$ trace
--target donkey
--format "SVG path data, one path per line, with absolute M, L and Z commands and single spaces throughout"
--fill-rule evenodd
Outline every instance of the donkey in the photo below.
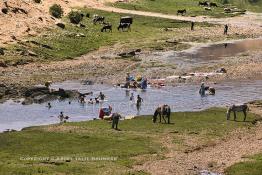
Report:
M 167 123 L 170 124 L 170 121 L 171 109 L 169 105 L 165 104 L 166 105 L 162 105 L 156 108 L 156 109 L 153 116 L 153 122 L 155 123 L 157 119 L 158 114 L 159 116 L 159 120 L 160 118 L 159 122 L 161 123 L 161 118 L 163 119 L 166 124 L 166 121 L 165 116 L 168 120 Z
M 236 119 L 236 112 L 243 112 L 244 114 L 244 119 L 243 121 L 247 120 L 246 119 L 248 107 L 246 104 L 243 104 L 239 105 L 233 105 L 229 107 L 228 108 L 226 115 L 227 113 L 227 120 L 231 119 L 230 118 L 230 113 L 233 112 L 234 112 L 234 122 Z
M 186 14 L 186 9 L 182 9 L 184 10 L 177 10 L 177 15 L 181 14 L 182 15 Z

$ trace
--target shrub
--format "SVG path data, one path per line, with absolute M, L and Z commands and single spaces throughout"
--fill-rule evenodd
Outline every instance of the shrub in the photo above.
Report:
M 222 4 L 229 4 L 229 0 L 222 0 Z
M 68 16 L 71 23 L 75 24 L 79 24 L 83 18 L 83 14 L 82 16 L 81 13 L 76 11 L 71 11 Z
M 41 3 L 41 0 L 34 0 L 35 3 Z
M 57 4 L 55 4 L 50 7 L 49 12 L 53 17 L 57 18 L 61 18 L 63 14 L 63 10 L 61 6 Z

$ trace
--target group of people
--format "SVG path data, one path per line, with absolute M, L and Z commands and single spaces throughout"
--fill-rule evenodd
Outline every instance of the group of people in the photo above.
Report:
M 136 78 L 130 75 L 130 73 L 127 73 L 126 77 L 126 81 L 123 87 L 126 88 L 132 88 L 137 89 L 135 88 L 140 88 L 144 90 L 147 89 L 148 81 L 147 83 L 147 78 L 143 77 L 138 77 Z
M 94 98 L 90 98 L 87 102 L 89 104 L 97 104 L 103 101 L 104 101 L 106 96 L 101 92 L 100 92 L 98 96 L 93 99 Z M 85 99 L 85 95 L 81 95 L 79 98 L 79 102 L 82 104 L 86 103 Z

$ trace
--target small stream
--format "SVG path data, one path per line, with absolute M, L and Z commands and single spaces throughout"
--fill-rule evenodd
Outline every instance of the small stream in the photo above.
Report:
M 80 121 L 91 120 L 94 118 L 98 118 L 98 112 L 100 107 L 108 107 L 109 104 L 113 107 L 113 111 L 119 112 L 125 116 L 130 115 L 143 115 L 147 114 L 151 115 L 159 104 L 168 104 L 172 107 L 172 111 L 196 111 L 206 109 L 211 107 L 224 106 L 232 104 L 247 102 L 253 100 L 262 99 L 262 80 L 252 82 L 248 81 L 236 82 L 231 82 L 220 84 L 211 85 L 216 88 L 216 95 L 203 97 L 198 94 L 199 86 L 193 85 L 185 85 L 173 87 L 164 87 L 160 89 L 153 88 L 149 88 L 145 91 L 137 90 L 128 90 L 117 87 L 113 87 L 108 85 L 102 85 L 98 84 L 94 85 L 83 85 L 78 81 L 68 81 L 61 83 L 54 84 L 51 88 L 57 88 L 61 87 L 65 89 L 78 90 L 81 92 L 88 92 L 92 91 L 95 93 L 91 96 L 87 96 L 86 100 L 96 97 L 101 90 L 106 96 L 106 101 L 102 104 L 96 104 L 92 105 L 86 104 L 80 104 L 76 99 L 69 104 L 69 100 L 59 101 L 60 100 L 51 101 L 52 108 L 47 108 L 47 103 L 41 104 L 23 105 L 10 100 L 0 105 L 0 132 L 9 129 L 19 130 L 25 127 L 37 125 L 42 125 L 55 123 L 59 122 L 57 116 L 62 110 L 66 115 L 70 116 L 70 121 Z M 135 103 L 129 101 L 129 96 L 132 92 L 136 95 L 140 95 L 144 100 L 141 110 L 137 111 Z

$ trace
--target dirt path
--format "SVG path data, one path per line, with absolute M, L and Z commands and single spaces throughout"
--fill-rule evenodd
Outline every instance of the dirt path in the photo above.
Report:
M 223 173 L 226 168 L 240 161 L 246 160 L 244 156 L 255 154 L 261 152 L 262 148 L 262 124 L 258 124 L 255 128 L 244 130 L 246 131 L 240 130 L 235 132 L 227 138 L 220 141 L 213 145 L 205 147 L 198 147 L 192 152 L 187 153 L 183 152 L 175 151 L 171 151 L 165 156 L 170 157 L 164 160 L 150 161 L 146 162 L 145 164 L 134 167 L 134 169 L 138 171 L 141 170 L 145 171 L 154 175 L 178 175 L 195 174 L 202 170 L 207 170 L 215 172 Z M 176 146 L 171 141 L 165 141 L 164 145 L 169 149 L 170 149 Z

